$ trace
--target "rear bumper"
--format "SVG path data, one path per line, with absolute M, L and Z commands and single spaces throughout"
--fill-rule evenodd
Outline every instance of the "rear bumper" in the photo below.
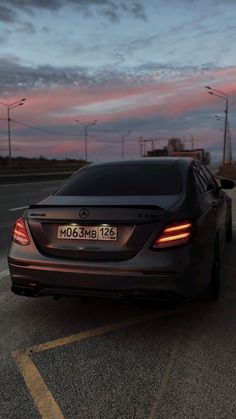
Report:
M 158 299 L 191 298 L 200 294 L 204 288 L 200 279 L 195 276 L 193 267 L 189 266 L 185 268 L 183 272 L 165 271 L 157 271 L 129 269 L 122 268 L 118 269 L 93 268 L 60 266 L 35 264 L 23 262 L 9 258 L 9 266 L 12 282 L 12 291 L 19 295 L 33 296 L 52 295 L 73 295 L 115 298 L 140 299 L 138 298 Z

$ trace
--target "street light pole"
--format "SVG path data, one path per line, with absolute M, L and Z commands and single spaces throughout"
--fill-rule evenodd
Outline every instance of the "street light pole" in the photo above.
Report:
M 7 106 L 7 115 L 8 131 L 8 148 L 9 164 L 9 171 L 11 171 L 11 157 L 12 159 L 11 150 L 11 138 L 10 121 L 11 121 L 10 116 L 10 108 L 11 107 Z
M 141 135 L 139 139 L 140 145 L 140 157 L 143 157 L 143 139 Z
M 87 141 L 88 131 L 88 127 L 89 126 L 85 125 L 85 161 L 87 161 Z
M 88 132 L 88 128 L 91 126 L 96 125 L 97 121 L 98 120 L 91 121 L 93 122 L 85 123 L 84 123 L 78 120 L 76 120 L 74 121 L 84 126 L 84 147 L 85 161 L 87 162 L 88 155 L 87 150 L 87 146 Z
M 228 96 L 226 99 L 225 120 L 224 125 L 224 137 L 223 154 L 223 164 L 225 164 L 227 163 L 226 154 L 227 139 L 228 125 Z
M 12 160 L 12 156 L 11 137 L 11 124 L 10 111 L 16 107 L 21 106 L 23 105 L 26 98 L 23 98 L 19 100 L 10 104 L 0 101 L 0 104 L 6 107 L 7 108 L 7 112 L 8 136 L 8 152 L 9 164 L 8 169 L 9 167 L 9 172 L 11 172 Z
M 124 159 L 125 155 L 125 149 L 124 151 L 125 144 L 125 140 L 124 142 L 125 136 L 125 134 L 123 134 L 122 137 L 122 159 Z
M 223 164 L 227 164 L 226 150 L 227 148 L 227 141 L 228 123 L 228 116 L 229 100 L 229 96 L 225 92 L 215 89 L 211 88 L 210 86 L 206 86 L 206 89 L 210 90 L 208 93 L 215 96 L 225 100 L 226 102 L 225 114 L 224 127 L 223 147 Z
M 132 130 L 131 128 L 130 130 L 129 130 L 122 135 L 122 159 L 126 158 L 125 157 L 125 136 L 131 134 Z
M 228 141 L 227 146 L 228 146 L 225 152 L 225 156 L 227 153 L 228 159 L 228 163 L 232 163 L 232 151 L 231 136 L 229 120 L 227 120 L 227 135 Z M 222 117 L 218 115 L 215 115 L 216 119 L 219 121 L 224 120 L 225 123 L 225 118 Z M 224 134 L 225 130 L 225 125 L 223 130 L 223 128 L 220 128 L 220 129 Z M 224 135 L 225 137 L 225 134 Z

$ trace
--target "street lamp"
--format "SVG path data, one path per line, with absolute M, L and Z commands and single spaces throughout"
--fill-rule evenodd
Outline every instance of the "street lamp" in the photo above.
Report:
M 229 96 L 225 92 L 215 89 L 211 88 L 210 86 L 206 86 L 206 89 L 210 90 L 208 93 L 215 96 L 220 98 L 226 101 L 225 115 L 224 130 L 223 150 L 223 164 L 225 164 L 227 163 L 226 154 L 227 136 L 228 126 L 228 114 L 229 100 Z
M 8 148 L 9 166 L 9 171 L 11 171 L 11 161 L 12 157 L 11 138 L 11 127 L 10 122 L 11 124 L 10 111 L 13 109 L 19 106 L 23 105 L 26 98 L 23 98 L 10 104 L 0 101 L 0 104 L 6 107 L 7 108 L 7 112 L 8 130 Z
M 125 136 L 131 134 L 132 130 L 131 129 L 129 130 L 122 135 L 122 159 L 126 158 L 125 157 Z
M 96 125 L 97 121 L 98 120 L 91 121 L 93 122 L 85 123 L 84 123 L 78 120 L 76 120 L 74 121 L 84 126 L 84 142 L 85 156 L 85 160 L 87 163 L 87 142 L 88 132 L 88 128 L 94 125 Z
M 230 125 L 228 120 L 227 129 L 227 135 L 228 141 L 227 143 L 228 163 L 232 163 L 232 149 L 231 136 Z M 218 115 L 215 115 L 215 117 L 217 121 L 221 121 L 225 119 L 224 118 Z M 224 131 L 223 128 L 219 128 L 222 132 Z

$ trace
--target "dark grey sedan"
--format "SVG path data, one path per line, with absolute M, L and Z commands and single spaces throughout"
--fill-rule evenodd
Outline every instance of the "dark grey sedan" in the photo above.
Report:
M 82 168 L 71 177 L 52 195 L 35 205 L 30 206 L 23 216 L 16 223 L 8 259 L 12 282 L 12 291 L 17 294 L 31 296 L 51 295 L 55 296 L 64 295 L 97 296 L 115 298 L 138 299 L 162 299 L 167 300 L 192 298 L 202 294 L 206 289 L 211 299 L 218 299 L 220 294 L 220 258 L 226 241 L 230 241 L 232 234 L 231 200 L 222 189 L 233 188 L 234 182 L 222 179 L 220 188 L 209 170 L 198 161 L 188 158 L 143 158 L 145 159 L 92 164 Z

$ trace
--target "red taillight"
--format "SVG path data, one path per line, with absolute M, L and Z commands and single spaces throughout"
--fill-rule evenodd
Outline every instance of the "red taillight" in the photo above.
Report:
M 13 232 L 13 240 L 17 243 L 21 245 L 28 245 L 30 242 L 25 223 L 23 218 L 19 218 L 16 222 Z
M 177 246 L 188 242 L 190 239 L 192 235 L 193 225 L 191 221 L 187 220 L 183 220 L 169 225 L 163 230 L 161 234 L 155 241 L 153 245 L 154 248 L 163 248 Z

